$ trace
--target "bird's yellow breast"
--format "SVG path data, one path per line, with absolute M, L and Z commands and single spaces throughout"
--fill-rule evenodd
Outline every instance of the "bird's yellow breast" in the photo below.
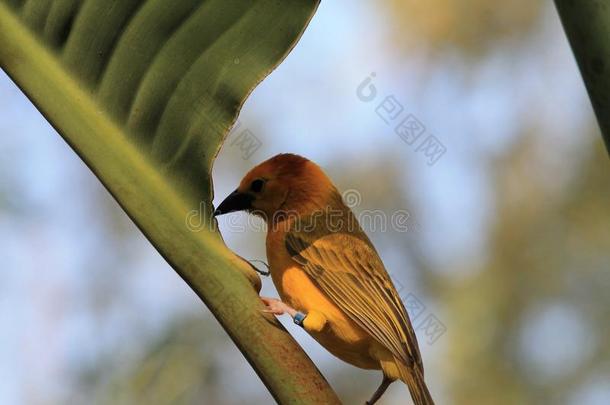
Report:
M 371 357 L 369 351 L 374 342 L 370 336 L 352 320 L 319 289 L 301 267 L 288 253 L 281 237 L 271 235 L 267 240 L 267 253 L 272 279 L 281 299 L 293 308 L 305 313 L 316 311 L 324 315 L 327 321 L 326 325 L 320 332 L 310 333 L 314 338 L 334 355 L 352 364 L 362 368 L 379 368 L 379 363 Z

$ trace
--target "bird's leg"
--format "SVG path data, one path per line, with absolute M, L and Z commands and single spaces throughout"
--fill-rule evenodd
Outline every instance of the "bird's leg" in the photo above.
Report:
M 384 375 L 383 379 L 380 385 L 371 398 L 371 399 L 366 402 L 366 405 L 372 405 L 376 403 L 385 392 L 389 386 L 394 380 L 389 378 L 388 377 Z
M 269 276 L 270 274 L 270 269 L 269 265 L 265 262 L 261 260 L 257 260 L 253 259 L 248 261 L 252 268 L 258 273 L 263 276 Z M 253 263 L 254 262 L 259 262 L 263 264 L 267 269 L 267 271 L 264 271 L 259 269 L 251 263 Z
M 295 323 L 303 327 L 308 332 L 320 332 L 327 323 L 327 319 L 320 311 L 310 310 L 306 315 L 300 312 L 278 299 L 266 297 L 260 297 L 266 307 L 262 312 L 271 313 L 275 315 L 281 315 L 285 313 L 289 314 L 293 319 Z
M 286 313 L 293 317 L 299 312 L 280 300 L 275 298 L 265 297 L 260 296 L 261 299 L 267 308 L 262 311 L 267 313 L 271 313 L 275 315 L 282 315 Z

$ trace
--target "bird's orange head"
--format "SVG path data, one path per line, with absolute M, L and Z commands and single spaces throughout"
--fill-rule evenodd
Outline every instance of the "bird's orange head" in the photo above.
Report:
M 249 171 L 240 182 L 239 187 L 224 200 L 215 211 L 213 215 L 220 215 L 236 211 L 245 210 L 251 213 L 259 215 L 269 220 L 283 213 L 302 215 L 324 208 L 330 194 L 337 191 L 330 180 L 318 165 L 303 157 L 295 154 L 279 154 L 261 163 Z

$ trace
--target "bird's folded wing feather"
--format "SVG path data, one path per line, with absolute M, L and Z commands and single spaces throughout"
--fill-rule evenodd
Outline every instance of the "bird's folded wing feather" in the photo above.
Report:
M 292 231 L 287 233 L 285 243 L 287 248 L 294 260 L 303 266 L 304 270 L 325 294 L 356 323 L 404 363 L 411 366 L 415 363 L 424 371 L 415 335 L 403 305 L 377 253 L 365 236 L 355 236 L 349 233 L 330 233 L 321 236 L 315 232 Z

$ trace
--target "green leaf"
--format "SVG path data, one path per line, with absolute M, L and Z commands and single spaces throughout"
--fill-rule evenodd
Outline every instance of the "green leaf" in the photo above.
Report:
M 595 112 L 607 150 L 610 154 L 610 81 L 609 77 L 610 63 L 610 8 L 605 0 L 581 0 L 577 1 L 563 0 L 555 0 L 555 4 L 562 22 L 565 31 L 573 51 Z
M 272 317 L 263 317 L 254 284 L 260 286 L 260 281 L 248 264 L 227 249 L 217 231 L 212 212 L 211 166 L 223 140 L 248 94 L 285 56 L 295 44 L 318 5 L 318 0 L 212 0 L 148 1 L 74 0 L 0 0 L 0 64 L 97 176 L 156 248 L 208 306 L 259 374 L 279 403 L 338 403 L 337 398 L 309 359 Z M 194 213 L 201 216 L 201 226 L 195 230 L 186 222 Z

